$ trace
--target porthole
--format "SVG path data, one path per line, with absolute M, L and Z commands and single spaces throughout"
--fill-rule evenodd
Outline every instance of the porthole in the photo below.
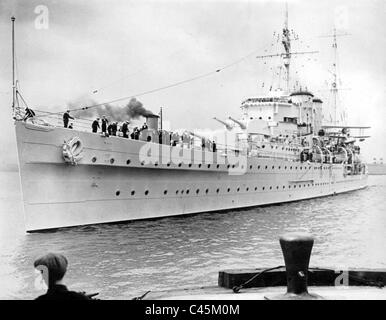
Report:
M 148 195 L 149 194 L 149 190 L 146 190 L 145 193 L 145 195 Z
M 176 194 L 180 193 L 179 192 L 179 190 L 176 190 Z
M 257 187 L 255 187 L 254 190 L 257 191 Z
M 210 164 L 207 165 L 208 169 L 212 166 Z
M 249 190 L 248 186 L 246 189 L 247 193 Z
M 142 161 L 141 163 L 142 167 L 144 165 L 144 161 Z
M 171 163 L 169 162 L 168 161 L 167 166 L 170 167 Z
M 209 193 L 209 189 L 206 189 L 205 192 L 207 195 Z
M 166 195 L 168 191 L 166 190 L 164 190 L 164 195 Z
M 158 162 L 154 162 L 156 163 L 153 165 L 158 166 Z
M 279 186 L 277 186 L 276 189 L 279 189 Z
M 229 189 L 228 187 L 227 192 L 230 192 L 230 188 Z
M 252 169 L 252 165 L 250 165 L 250 169 Z
M 203 164 L 199 164 L 198 167 L 201 168 L 201 165 Z
M 240 187 L 238 187 L 237 190 L 238 193 L 240 191 Z
M 132 162 L 131 161 L 129 158 L 126 162 L 127 166 L 128 165 Z
M 188 166 L 191 167 L 192 165 L 190 162 Z
M 197 189 L 196 192 L 196 194 L 199 194 L 199 189 Z
M 232 165 L 232 168 L 235 168 L 235 165 Z
M 285 171 L 287 168 L 287 166 L 285 166 Z
M 258 165 L 258 169 L 260 169 L 260 165 Z
M 229 163 L 227 166 L 228 170 L 230 167 Z
M 189 194 L 190 190 L 188 188 L 186 191 L 186 194 Z
M 270 190 L 272 190 L 272 186 L 270 186 Z
M 217 167 L 217 170 L 220 166 L 218 163 L 216 167 Z
M 119 196 L 120 195 L 120 191 L 118 189 L 116 192 L 116 196 Z
M 133 189 L 131 192 L 132 197 L 134 194 L 135 196 L 135 191 Z
M 182 163 L 180 163 L 179 162 L 178 167 L 181 167 L 182 165 Z
M 90 160 L 94 163 L 95 163 L 97 159 L 98 158 L 94 157 Z
M 265 187 L 262 187 L 262 190 L 265 190 Z
M 184 194 L 184 190 L 181 190 L 181 194 Z
M 278 168 L 280 171 L 281 167 L 281 166 L 279 166 Z
M 276 167 L 272 166 L 272 170 L 273 169 Z
M 265 169 L 268 169 L 268 166 L 266 164 Z
M 283 189 L 285 189 L 285 186 L 283 186 Z
M 217 187 L 216 193 L 219 193 L 220 189 L 218 188 Z

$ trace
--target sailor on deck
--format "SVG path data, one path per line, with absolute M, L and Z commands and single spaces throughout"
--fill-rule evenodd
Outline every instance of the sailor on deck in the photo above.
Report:
M 127 121 L 125 121 L 122 125 L 121 130 L 124 138 L 128 138 L 128 126 L 129 122 Z
M 97 119 L 93 121 L 92 126 L 92 131 L 93 133 L 97 133 L 98 129 L 99 128 L 100 128 L 99 122 L 99 118 L 97 118 Z
M 63 114 L 63 118 L 64 128 L 67 128 L 68 127 L 69 119 L 74 119 L 74 117 L 70 116 L 70 110 L 68 110 Z
M 35 116 L 35 112 L 31 109 L 27 107 L 26 107 L 25 111 L 25 115 L 23 119 L 25 121 L 29 118 L 33 118 Z
M 101 127 L 102 133 L 106 134 L 107 127 L 108 121 L 105 116 L 103 116 L 101 121 L 102 123 Z

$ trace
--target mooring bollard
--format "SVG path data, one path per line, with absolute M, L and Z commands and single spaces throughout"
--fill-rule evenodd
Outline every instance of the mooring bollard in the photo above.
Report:
M 270 300 L 271 299 L 323 299 L 320 296 L 308 293 L 307 285 L 308 275 L 308 270 L 311 253 L 314 241 L 313 237 L 309 234 L 305 233 L 289 233 L 280 237 L 280 243 L 285 261 L 287 282 L 287 293 L 265 298 Z

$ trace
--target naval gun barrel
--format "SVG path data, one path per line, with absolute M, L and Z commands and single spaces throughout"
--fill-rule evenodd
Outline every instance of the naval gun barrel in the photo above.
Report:
M 190 131 L 188 131 L 189 134 L 198 138 L 202 139 L 209 140 L 208 138 L 204 137 Z
M 226 122 L 219 119 L 215 117 L 213 119 L 217 121 L 225 126 L 227 130 L 231 130 L 232 128 L 232 126 L 231 126 L 227 123 Z
M 246 129 L 246 125 L 243 123 L 229 116 L 229 119 L 239 125 L 242 130 L 245 130 Z

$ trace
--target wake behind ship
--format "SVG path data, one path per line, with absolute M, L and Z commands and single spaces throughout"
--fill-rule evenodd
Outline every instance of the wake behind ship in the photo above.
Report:
M 91 132 L 91 125 L 88 130 L 65 128 L 54 123 L 42 114 L 27 119 L 18 102 L 23 100 L 13 77 L 13 103 L 18 154 L 26 228 L 28 232 L 55 228 L 153 218 L 232 209 L 280 203 L 336 194 L 363 188 L 367 186 L 367 169 L 360 156 L 360 149 L 356 142 L 357 138 L 364 140 L 365 136 L 351 136 L 350 130 L 365 128 L 338 124 L 323 125 L 323 101 L 305 89 L 290 90 L 290 80 L 289 69 L 291 56 L 297 54 L 291 51 L 291 35 L 286 21 L 282 36 L 283 53 L 279 54 L 283 59 L 286 75 L 287 89 L 274 94 L 247 98 L 241 104 L 241 116 L 237 119 L 229 118 L 225 121 L 217 119 L 223 126 L 227 135 L 233 137 L 233 144 L 222 144 L 191 131 L 173 132 L 162 129 L 162 118 L 151 113 L 145 114 L 146 124 L 140 130 L 130 123 L 128 129 L 131 135 L 121 131 L 115 135 Z

